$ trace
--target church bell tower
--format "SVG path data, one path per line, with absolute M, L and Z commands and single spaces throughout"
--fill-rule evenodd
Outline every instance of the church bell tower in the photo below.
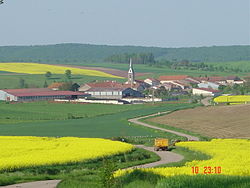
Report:
M 135 75 L 132 62 L 132 60 L 130 57 L 130 64 L 128 74 L 128 82 L 127 83 L 132 85 L 133 84 L 135 83 Z

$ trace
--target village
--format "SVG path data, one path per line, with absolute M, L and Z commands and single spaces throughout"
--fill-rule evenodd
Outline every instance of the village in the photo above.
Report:
M 201 97 L 199 98 L 208 97 L 216 97 L 222 95 L 231 95 L 229 94 L 223 94 L 222 89 L 226 87 L 242 86 L 246 81 L 237 76 L 215 77 L 208 76 L 202 77 L 196 77 L 185 75 L 164 75 L 157 78 L 147 78 L 143 80 L 136 80 L 135 73 L 132 60 L 130 59 L 127 82 L 121 83 L 113 80 L 95 81 L 83 84 L 78 83 L 74 83 L 74 91 L 62 90 L 61 86 L 65 83 L 61 82 L 54 82 L 46 88 L 35 88 L 13 89 L 4 89 L 0 90 L 0 100 L 21 102 L 47 100 L 53 100 L 59 102 L 67 102 L 65 101 L 74 102 L 94 103 L 117 104 L 132 104 L 148 102 L 159 102 L 169 100 L 178 100 L 179 97 L 188 96 Z

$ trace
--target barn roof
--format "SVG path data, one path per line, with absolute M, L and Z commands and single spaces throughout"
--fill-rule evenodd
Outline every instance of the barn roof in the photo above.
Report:
M 159 79 L 161 81 L 173 81 L 182 80 L 187 78 L 190 76 L 184 75 L 170 75 L 168 76 L 160 76 Z
M 2 90 L 10 94 L 18 97 L 31 96 L 64 96 L 81 95 L 86 95 L 86 94 L 81 92 L 65 91 L 58 91 L 48 90 L 50 89 L 45 90 L 44 88 L 36 88 L 32 89 L 10 89 Z

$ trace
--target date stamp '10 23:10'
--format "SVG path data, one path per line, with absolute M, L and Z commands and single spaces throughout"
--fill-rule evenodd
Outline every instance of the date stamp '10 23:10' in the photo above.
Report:
M 194 166 L 196 167 L 192 167 L 192 173 L 195 174 L 220 174 L 222 173 L 222 169 L 221 166 L 213 167 L 209 166 L 201 167 Z

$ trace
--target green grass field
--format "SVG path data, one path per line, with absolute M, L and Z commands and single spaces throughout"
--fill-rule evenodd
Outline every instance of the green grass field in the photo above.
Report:
M 1 117 L 6 122 L 6 117 L 11 121 L 16 120 L 20 123 L 12 124 L 5 124 L 1 123 L 0 128 L 0 134 L 3 135 L 30 136 L 65 136 L 88 137 L 105 137 L 103 138 L 119 136 L 157 136 L 156 132 L 150 129 L 139 126 L 129 124 L 127 119 L 142 115 L 146 115 L 162 111 L 176 110 L 195 106 L 194 104 L 178 103 L 180 104 L 161 103 L 153 105 L 152 104 L 120 106 L 110 105 L 98 105 L 88 104 L 84 105 L 80 104 L 60 104 L 38 103 L 16 104 L 3 104 L 2 102 L 0 109 L 4 109 Z M 61 120 L 66 117 L 68 112 L 76 116 L 82 116 L 81 119 L 73 119 Z M 20 122 L 22 117 L 26 121 L 33 120 L 30 122 Z M 54 118 L 56 120 L 50 120 Z
M 220 66 L 224 67 L 233 68 L 238 68 L 243 70 L 247 70 L 250 74 L 250 61 L 234 61 L 230 62 L 208 62 L 204 64 L 212 65 L 216 67 L 220 67 Z
M 235 75 L 236 73 L 232 72 L 220 72 L 210 71 L 190 70 L 178 70 L 170 69 L 170 68 L 166 66 L 156 65 L 152 66 L 139 64 L 135 64 L 134 66 L 135 72 L 143 72 L 152 73 L 152 75 L 151 76 L 156 78 L 161 75 L 183 75 L 198 76 L 202 75 L 202 76 L 206 75 L 215 76 L 213 75 L 222 76 L 231 75 Z M 97 63 L 93 64 L 85 64 L 84 66 L 100 67 L 113 68 L 127 71 L 128 69 L 128 65 L 124 64 L 105 63 Z M 236 75 L 243 76 L 247 74 L 245 73 L 237 73 L 238 74 Z M 145 78 L 148 76 L 144 76 L 141 78 Z
M 39 87 L 43 87 L 46 80 L 46 81 L 48 85 L 54 82 L 55 82 L 70 81 L 66 79 L 64 75 L 51 75 L 53 76 L 49 79 L 46 79 L 47 78 L 43 75 L 34 75 L 30 74 L 22 75 L 14 75 L 16 74 L 8 75 L 0 74 L 0 89 L 8 89 L 19 88 L 19 81 L 20 79 L 24 79 L 26 84 L 31 88 Z M 77 75 L 73 75 L 71 79 L 70 80 L 75 83 L 75 82 L 81 85 L 82 84 L 89 82 L 91 82 L 97 80 L 114 80 L 121 81 L 124 79 L 109 78 L 101 77 L 89 76 Z

